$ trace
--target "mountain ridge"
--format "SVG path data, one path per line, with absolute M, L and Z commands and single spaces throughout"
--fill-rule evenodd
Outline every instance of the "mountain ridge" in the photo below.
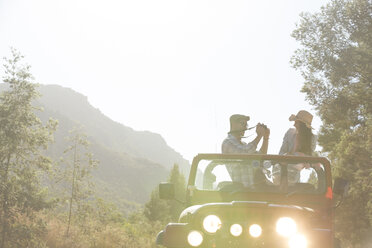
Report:
M 81 122 L 88 130 L 86 131 L 102 132 L 110 136 L 110 141 L 108 144 L 108 139 L 101 138 L 100 142 L 113 146 L 114 149 L 119 150 L 124 148 L 129 154 L 136 155 L 147 158 L 155 162 L 161 163 L 169 169 L 173 166 L 173 163 L 168 161 L 172 160 L 180 165 L 181 167 L 190 163 L 183 158 L 181 154 L 169 147 L 163 137 L 159 134 L 148 131 L 137 131 L 118 122 L 112 120 L 101 112 L 100 110 L 90 105 L 87 97 L 71 89 L 57 85 L 39 85 L 39 91 L 42 95 L 39 101 L 44 105 L 44 109 L 48 104 L 48 108 L 63 112 L 65 116 L 73 120 L 79 120 L 88 116 L 87 120 L 91 123 Z M 84 109 L 89 111 L 91 113 L 82 113 L 76 109 L 75 101 L 80 102 Z M 69 94 L 69 101 L 57 100 L 56 99 L 62 98 L 58 95 L 63 91 Z M 160 148 L 159 147 L 166 150 L 167 154 L 160 156 L 156 156 L 154 149 Z M 150 145 L 144 142 L 141 144 L 137 144 L 139 136 L 142 140 L 150 139 Z M 113 128 L 113 132 L 108 132 L 109 128 Z M 63 101 L 63 105 L 57 103 Z M 91 124 L 98 121 L 100 123 Z
M 137 131 L 118 122 L 112 120 L 90 104 L 87 97 L 71 89 L 57 85 L 44 85 L 40 84 L 37 89 L 42 96 L 36 100 L 35 105 L 44 109 L 36 112 L 37 116 L 45 123 L 50 118 L 58 120 L 59 124 L 57 130 L 54 135 L 55 141 L 48 149 L 47 154 L 56 161 L 61 157 L 68 144 L 65 138 L 69 135 L 69 131 L 77 126 L 82 126 L 91 144 L 90 149 L 94 155 L 94 158 L 100 161 L 98 168 L 92 173 L 98 188 L 99 195 L 120 205 L 122 210 L 133 209 L 133 205 L 140 205 L 149 200 L 151 193 L 160 182 L 166 180 L 172 166 L 177 163 L 184 172 L 189 170 L 189 162 L 167 144 L 163 137 L 159 134 L 148 131 Z M 0 92 L 6 89 L 6 84 L 0 84 Z

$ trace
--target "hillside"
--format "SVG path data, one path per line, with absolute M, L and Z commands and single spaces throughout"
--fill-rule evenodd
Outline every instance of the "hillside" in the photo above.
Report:
M 42 121 L 52 118 L 59 120 L 58 130 L 55 134 L 55 143 L 50 146 L 48 152 L 51 157 L 56 159 L 60 157 L 66 147 L 65 137 L 74 126 L 82 125 L 91 143 L 91 150 L 96 158 L 101 162 L 94 174 L 94 180 L 101 195 L 110 200 L 120 204 L 122 208 L 127 208 L 133 205 L 145 203 L 149 198 L 151 192 L 160 181 L 164 181 L 174 163 L 178 163 L 184 172 L 189 169 L 189 164 L 181 155 L 168 146 L 163 138 L 158 134 L 147 131 L 136 131 L 110 119 L 89 103 L 87 97 L 70 89 L 55 85 L 40 85 L 38 90 L 42 95 L 36 104 L 43 107 L 44 111 L 37 113 Z M 0 89 L 4 89 L 3 84 Z

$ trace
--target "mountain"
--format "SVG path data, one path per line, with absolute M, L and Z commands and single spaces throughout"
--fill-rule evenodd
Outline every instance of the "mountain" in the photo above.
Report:
M 93 174 L 98 190 L 102 196 L 120 204 L 122 208 L 126 208 L 145 203 L 149 199 L 151 192 L 159 182 L 166 180 L 170 169 L 176 162 L 184 172 L 189 170 L 189 162 L 183 158 L 180 154 L 170 147 L 160 135 L 149 131 L 138 131 L 112 120 L 106 116 L 98 109 L 93 107 L 88 101 L 87 97 L 71 89 L 55 85 L 39 85 L 38 90 L 42 95 L 35 104 L 42 107 L 44 111 L 36 113 L 43 122 L 51 118 L 59 120 L 58 129 L 55 134 L 55 142 L 49 146 L 48 155 L 57 160 L 62 154 L 67 145 L 65 138 L 73 127 L 82 125 L 91 143 L 90 147 L 95 159 L 99 160 L 100 164 Z M 5 88 L 2 83 L 0 90 Z

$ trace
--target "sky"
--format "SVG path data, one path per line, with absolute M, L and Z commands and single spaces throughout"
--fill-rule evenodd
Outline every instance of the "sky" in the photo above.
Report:
M 321 123 L 314 109 L 305 101 L 305 94 L 300 92 L 304 81 L 299 72 L 292 68 L 289 61 L 299 44 L 290 35 L 300 21 L 300 12 L 316 13 L 327 2 L 323 0 L 242 1 L 196 0 L 138 0 L 134 1 L 112 0 L 0 0 L 0 57 L 10 56 L 10 46 L 18 49 L 25 57 L 24 61 L 31 65 L 31 70 L 36 82 L 43 84 L 56 84 L 70 88 L 88 97 L 90 103 L 111 119 L 139 131 L 145 130 L 160 134 L 170 146 L 190 161 L 199 153 L 213 153 L 221 151 L 221 144 L 229 129 L 229 117 L 233 114 L 243 114 L 252 117 L 248 125 L 253 126 L 260 122 L 266 124 L 271 131 L 268 153 L 278 154 L 284 134 L 293 124 L 287 118 L 303 108 L 314 114 L 313 125 L 315 135 Z M 250 142 L 255 136 L 253 129 L 247 132 L 245 141 Z M 1 67 L 0 75 L 4 75 Z

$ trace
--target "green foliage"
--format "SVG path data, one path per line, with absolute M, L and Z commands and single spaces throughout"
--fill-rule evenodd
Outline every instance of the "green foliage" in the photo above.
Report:
M 114 248 L 129 247 L 136 248 L 141 247 L 146 248 L 155 247 L 155 236 L 164 225 L 158 221 L 149 222 L 142 213 L 136 212 L 132 213 L 132 215 L 125 219 L 123 217 L 117 218 L 117 214 L 110 215 L 113 206 L 102 202 L 97 205 L 104 203 L 103 204 L 107 206 L 104 209 L 106 218 L 103 222 L 101 218 L 97 218 L 93 217 L 99 212 L 96 204 L 90 218 L 87 219 L 85 223 L 86 228 L 84 229 L 77 225 L 72 223 L 69 236 L 61 235 L 66 229 L 66 220 L 64 215 L 58 216 L 48 216 L 48 226 L 47 224 L 48 231 L 45 237 L 45 244 L 50 248 L 73 248 L 77 247 L 88 248 Z
M 94 248 L 137 247 L 149 248 L 155 246 L 155 236 L 164 225 L 160 221 L 154 220 L 149 221 L 142 213 L 137 212 L 126 218 L 122 215 L 117 206 L 95 196 L 90 179 L 92 170 L 97 163 L 88 150 L 88 144 L 86 136 L 80 130 L 76 129 L 72 132 L 67 143 L 62 164 L 48 158 L 43 155 L 48 144 L 52 139 L 58 122 L 50 120 L 45 125 L 36 117 L 35 112 L 39 110 L 31 104 L 40 96 L 36 89 L 37 85 L 31 83 L 32 77 L 29 71 L 29 66 L 19 66 L 22 56 L 13 49 L 11 59 L 7 59 L 5 64 L 6 74 L 4 78 L 7 88 L 0 96 L 0 248 L 24 247 L 53 248 L 90 247 Z M 40 179 L 45 183 L 51 183 L 48 176 L 52 170 L 57 168 L 52 164 L 58 164 L 58 169 L 55 174 L 55 185 L 48 184 L 59 204 L 46 200 L 51 198 L 50 191 L 41 186 Z M 175 184 L 181 183 L 184 188 L 184 180 L 180 179 L 177 166 L 169 178 Z M 148 164 L 138 161 L 144 171 L 148 171 Z M 168 218 L 171 214 L 169 210 L 166 215 L 157 218 Z M 69 210 L 71 205 L 71 218 L 69 218 Z M 69 228 L 69 236 L 64 235 Z
M 31 82 L 33 78 L 29 70 L 29 66 L 20 65 L 20 62 L 23 57 L 14 49 L 12 49 L 12 58 L 8 59 L 4 58 L 5 75 L 2 80 L 9 86 L 7 91 L 4 91 L 0 96 L 0 233 L 0 247 L 31 247 L 38 242 L 39 235 L 35 235 L 36 232 L 42 232 L 43 226 L 41 222 L 34 216 L 34 213 L 48 207 L 45 191 L 40 186 L 39 179 L 41 174 L 48 171 L 51 164 L 50 160 L 41 153 L 52 139 L 52 135 L 55 130 L 57 123 L 51 120 L 44 126 L 34 113 L 37 109 L 32 106 L 32 101 L 39 97 L 36 89 L 37 85 Z
M 176 221 L 184 208 L 184 204 L 180 203 L 185 201 L 185 180 L 184 175 L 180 173 L 179 166 L 175 163 L 169 175 L 168 181 L 174 185 L 175 189 L 175 198 L 179 201 L 173 200 L 166 201 L 160 199 L 159 196 L 158 187 L 152 192 L 150 201 L 145 204 L 144 215 L 151 221 L 162 221 L 160 222 Z
M 295 52 L 291 61 L 293 66 L 301 72 L 305 80 L 302 91 L 306 93 L 307 99 L 316 109 L 323 122 L 319 137 L 319 143 L 323 147 L 323 151 L 328 153 L 334 164 L 334 175 L 349 179 L 351 183 L 350 195 L 337 211 L 336 220 L 338 234 L 345 244 L 355 247 L 360 247 L 362 236 L 372 227 L 372 185 L 370 180 L 372 173 L 372 58 L 372 3 L 368 0 L 333 0 L 318 13 L 312 14 L 306 13 L 301 15 L 301 21 L 292 35 L 303 46 Z
M 145 205 L 144 211 L 144 215 L 151 221 L 162 221 L 166 222 L 169 218 L 169 211 L 170 213 L 169 205 L 166 200 L 161 200 L 159 197 L 159 191 L 157 187 L 151 194 L 151 197 L 149 201 Z

